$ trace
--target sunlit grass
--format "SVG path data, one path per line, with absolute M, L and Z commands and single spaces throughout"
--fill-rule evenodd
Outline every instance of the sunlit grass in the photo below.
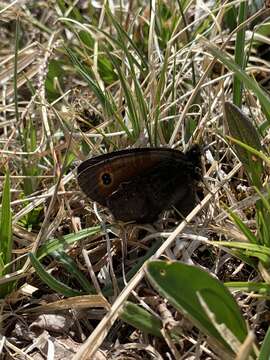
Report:
M 270 33 L 269 17 L 259 0 L 251 6 L 247 2 L 213 3 L 212 7 L 201 8 L 194 3 L 186 1 L 131 2 L 117 6 L 109 2 L 100 3 L 100 7 L 91 2 L 68 2 L 59 0 L 45 4 L 39 2 L 1 6 L 3 21 L 0 76 L 2 90 L 0 139 L 2 192 L 0 219 L 0 281 L 3 317 L 1 324 L 2 334 L 9 340 L 3 346 L 4 352 L 26 354 L 33 344 L 31 336 L 21 345 L 18 329 L 11 325 L 21 317 L 28 335 L 33 320 L 28 314 L 37 306 L 43 317 L 42 305 L 54 304 L 74 298 L 73 308 L 67 305 L 79 329 L 75 340 L 69 328 L 61 328 L 59 333 L 83 344 L 74 359 L 93 355 L 108 333 L 106 356 L 111 359 L 119 349 L 118 344 L 138 343 L 132 348 L 136 356 L 147 356 L 150 348 L 161 358 L 194 356 L 221 356 L 223 345 L 231 355 L 241 358 L 241 354 L 263 360 L 269 357 L 269 337 L 263 316 L 268 310 L 265 300 L 269 299 L 270 214 L 268 176 L 269 160 L 269 108 L 268 61 L 262 54 Z M 88 157 L 126 148 L 154 146 L 167 146 L 185 151 L 194 141 L 201 146 L 203 153 L 203 180 L 198 189 L 198 209 L 183 225 L 174 211 L 167 211 L 157 223 L 142 226 L 116 223 L 107 209 L 93 203 L 80 192 L 76 180 L 76 166 Z M 159 252 L 164 240 L 166 245 L 162 252 L 168 263 L 154 276 L 145 278 L 145 261 Z M 154 283 L 173 262 L 187 262 L 191 266 L 183 265 L 178 282 Z M 222 312 L 234 317 L 231 321 L 247 321 L 241 334 L 223 317 Z M 85 296 L 89 302 L 89 308 L 82 317 L 78 311 Z M 114 322 L 118 318 L 124 331 L 118 337 L 114 333 Z M 179 329 L 179 312 L 183 313 L 190 322 Z M 97 293 L 104 302 L 99 301 L 102 311 L 96 313 L 94 297 Z M 199 273 L 207 279 L 205 289 L 201 286 Z M 186 284 L 184 277 L 186 271 L 192 273 Z M 185 290 L 189 289 L 189 299 L 185 305 Z M 212 308 L 216 296 L 220 307 Z M 234 301 L 224 285 L 236 296 Z M 143 333 L 151 334 L 145 347 L 146 338 Z M 57 341 L 57 334 L 47 331 Z

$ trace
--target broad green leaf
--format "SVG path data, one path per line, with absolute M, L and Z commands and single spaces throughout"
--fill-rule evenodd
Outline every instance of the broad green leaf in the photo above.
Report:
M 225 102 L 224 108 L 226 120 L 231 134 L 234 138 L 251 147 L 259 151 L 263 150 L 262 149 L 260 139 L 257 131 L 249 119 L 238 107 L 233 104 L 229 102 Z M 261 159 L 257 157 L 241 146 L 235 145 L 236 152 L 239 158 L 244 165 L 247 172 L 252 180 L 253 184 L 259 188 L 261 188 L 261 181 L 260 179 L 263 172 L 263 165 Z
M 215 317 L 215 322 L 220 325 L 225 325 L 238 340 L 242 343 L 247 335 L 247 330 L 245 321 L 234 299 L 228 290 L 223 284 L 206 272 L 196 267 L 177 262 L 149 261 L 147 268 L 147 275 L 149 279 L 158 292 L 162 295 L 178 310 L 182 312 L 193 321 L 196 326 L 219 343 L 221 347 L 228 350 L 232 350 L 231 346 L 219 332 L 207 315 L 199 299 L 199 294 Z
M 224 24 L 229 28 L 230 32 L 234 30 L 237 26 L 237 12 L 236 7 L 235 5 L 231 5 L 231 6 L 227 8 L 227 10 L 224 15 Z

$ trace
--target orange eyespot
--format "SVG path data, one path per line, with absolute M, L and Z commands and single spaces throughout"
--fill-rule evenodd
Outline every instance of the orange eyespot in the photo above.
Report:
M 107 173 L 103 173 L 101 176 L 102 184 L 106 186 L 107 186 L 111 185 L 112 181 L 112 174 L 105 172 Z

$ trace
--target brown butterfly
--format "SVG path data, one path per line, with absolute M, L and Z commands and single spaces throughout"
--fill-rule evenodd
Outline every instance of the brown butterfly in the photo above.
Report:
M 191 211 L 195 204 L 195 184 L 201 177 L 201 154 L 198 146 L 194 145 L 190 150 L 185 153 L 177 150 L 165 148 L 139 148 L 117 151 L 89 159 L 81 163 L 78 168 L 78 183 L 85 194 L 91 199 L 108 208 L 113 213 L 115 220 L 130 221 L 134 221 L 138 223 L 150 223 L 157 219 L 158 215 L 164 210 L 174 205 L 184 217 Z

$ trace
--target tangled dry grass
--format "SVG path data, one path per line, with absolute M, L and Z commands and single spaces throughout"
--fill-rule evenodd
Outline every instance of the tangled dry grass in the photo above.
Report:
M 267 358 L 269 315 L 269 214 L 268 194 L 269 102 L 267 96 L 269 85 L 269 14 L 267 6 L 262 1 L 206 2 L 203 7 L 199 2 L 169 1 L 149 2 L 47 1 L 4 2 L 0 4 L 1 37 L 0 62 L 1 105 L 0 124 L 1 177 L 2 181 L 0 284 L 1 304 L 1 358 L 6 359 L 228 359 Z M 169 208 L 153 225 L 124 224 L 114 221 L 108 209 L 93 203 L 81 193 L 76 180 L 76 166 L 86 158 L 119 149 L 150 146 L 166 146 L 185 150 L 196 141 L 203 149 L 202 164 L 203 178 L 197 189 L 198 204 L 183 222 L 175 211 Z M 192 314 L 181 313 L 171 300 L 156 288 L 147 276 L 146 262 L 151 256 L 172 262 L 177 261 L 203 269 L 230 289 L 248 326 L 246 341 L 236 343 L 235 334 L 217 327 L 225 343 L 235 343 L 232 352 L 222 348 L 192 320 Z M 252 127 L 260 139 L 263 167 L 258 170 L 258 154 L 251 150 L 251 163 L 246 164 L 242 153 L 228 137 L 229 129 L 224 114 L 224 101 L 235 102 L 252 121 Z M 133 315 L 130 302 L 140 305 L 147 313 L 141 317 L 155 322 L 151 328 L 140 320 L 141 313 Z M 245 60 L 235 68 L 232 56 L 238 51 Z M 247 145 L 254 148 L 253 137 L 246 136 Z M 242 123 L 238 141 L 246 131 Z M 185 286 L 179 281 L 179 292 L 185 292 Z M 262 183 L 257 192 L 256 174 Z M 257 89 L 252 81 L 256 81 L 264 92 Z M 245 38 L 239 40 L 238 35 L 242 30 Z M 245 7 L 249 2 L 249 11 L 245 13 Z

